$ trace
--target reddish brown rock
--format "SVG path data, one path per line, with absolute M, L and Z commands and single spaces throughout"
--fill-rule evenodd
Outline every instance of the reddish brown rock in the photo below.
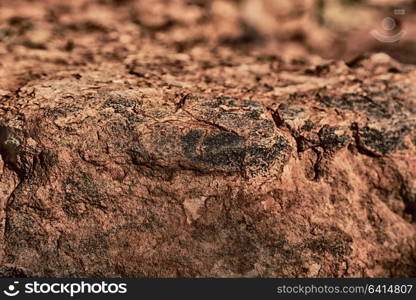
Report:
M 205 6 L 195 3 L 190 10 L 177 5 L 171 7 L 188 14 L 171 13 L 154 19 L 144 7 L 132 14 L 117 1 L 84 3 L 80 1 L 65 8 L 51 0 L 51 13 L 37 1 L 30 10 L 25 2 L 19 2 L 24 19 L 13 19 L 13 9 L 2 10 L 9 17 L 10 37 L 3 45 L 0 92 L 0 271 L 3 276 L 87 277 L 91 276 L 132 277 L 315 277 L 416 276 L 416 136 L 415 131 L 416 69 L 400 64 L 383 54 L 364 56 L 347 64 L 309 56 L 297 61 L 265 53 L 250 54 L 227 47 L 211 36 L 197 47 L 182 43 L 202 33 L 184 26 L 204 18 Z M 218 0 L 216 12 L 232 11 L 234 4 Z M 37 44 L 23 42 L 36 27 Z M 74 42 L 56 38 L 55 31 Z M 200 30 L 218 23 L 202 23 Z M 106 16 L 107 23 L 102 24 L 97 16 Z
M 232 98 L 204 96 L 194 92 L 196 85 L 183 96 L 172 95 L 171 89 L 183 92 L 183 88 L 142 88 L 135 76 L 124 73 L 124 83 L 112 78 L 113 66 L 95 71 L 79 72 L 77 79 L 68 71 L 26 84 L 15 97 L 2 102 L 1 134 L 3 209 L 3 266 L 20 270 L 28 275 L 69 276 L 367 276 L 406 276 L 414 274 L 415 220 L 415 186 L 414 83 L 415 73 L 374 75 L 358 80 L 355 70 L 348 70 L 343 81 L 338 78 L 334 87 L 313 89 L 303 94 L 291 93 L 279 96 L 271 103 L 267 100 L 245 100 L 230 92 Z M 316 79 L 312 75 L 309 81 L 333 80 L 329 72 L 326 78 Z

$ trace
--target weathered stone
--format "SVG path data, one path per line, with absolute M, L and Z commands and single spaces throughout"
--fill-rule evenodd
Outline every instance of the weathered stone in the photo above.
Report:
M 102 277 L 311 277 L 416 276 L 416 120 L 416 70 L 381 54 L 361 58 L 348 64 L 308 56 L 296 61 L 266 49 L 252 55 L 241 47 L 254 36 L 248 28 L 241 31 L 241 17 L 236 2 L 215 1 L 207 6 L 176 0 L 162 4 L 172 10 L 162 17 L 148 3 L 138 7 L 133 0 L 124 6 L 115 1 L 75 1 L 62 10 L 61 3 L 16 2 L 20 10 L 0 10 L 0 37 L 1 64 L 0 79 L 0 276 Z M 228 19 L 219 17 L 224 10 L 237 12 Z M 146 6 L 155 17 L 144 18 Z M 205 30 L 216 32 L 205 37 Z M 255 29 L 267 35 L 258 25 Z

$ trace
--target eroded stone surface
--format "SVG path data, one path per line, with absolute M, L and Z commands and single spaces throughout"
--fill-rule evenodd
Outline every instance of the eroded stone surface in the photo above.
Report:
M 150 127 L 146 124 L 139 128 L 140 134 L 137 150 L 132 150 L 135 164 L 158 164 L 165 167 L 174 168 L 184 168 L 195 169 L 201 172 L 221 171 L 230 173 L 237 172 L 249 175 L 249 176 L 267 172 L 276 163 L 282 168 L 290 148 L 288 141 L 275 125 L 270 115 L 265 108 L 255 102 L 239 99 L 223 98 L 203 99 L 188 99 L 186 105 L 165 121 L 158 122 L 150 128 L 150 133 L 146 128 Z
M 388 276 L 415 276 L 416 221 L 416 139 L 415 128 L 416 72 L 413 67 L 401 65 L 385 55 L 365 56 L 348 64 L 310 57 L 297 61 L 263 53 L 248 55 L 207 38 L 193 46 L 183 41 L 192 41 L 192 31 L 183 26 L 198 19 L 199 5 L 187 16 L 175 14 L 136 23 L 138 15 L 115 4 L 77 1 L 70 5 L 70 12 L 51 4 L 55 16 L 34 13 L 47 9 L 37 2 L 33 7 L 19 1 L 21 19 L 13 19 L 13 10 L 4 10 L 10 34 L 7 44 L 15 50 L 2 53 L 2 71 L 0 75 L 0 271 L 3 276 L 97 277 L 102 276 L 199 277 L 284 277 L 307 276 L 337 277 Z M 97 16 L 105 16 L 106 24 L 101 24 Z M 170 34 L 176 30 L 190 35 Z M 90 42 L 87 50 L 80 41 Z M 57 41 L 52 32 L 60 33 Z

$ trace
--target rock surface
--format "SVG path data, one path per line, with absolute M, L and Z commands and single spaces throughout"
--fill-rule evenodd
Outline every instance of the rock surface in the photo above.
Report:
M 98 277 L 317 277 L 416 276 L 416 68 L 397 63 L 385 54 L 364 56 L 348 64 L 311 57 L 300 62 L 264 53 L 245 54 L 224 46 L 200 46 L 185 52 L 172 33 L 164 37 L 164 30 L 200 17 L 200 4 L 184 9 L 185 1 L 175 1 L 175 7 L 185 13 L 156 18 L 150 13 L 133 10 L 136 23 L 123 23 L 128 10 L 120 4 L 128 1 L 97 1 L 90 5 L 78 0 L 68 8 L 52 0 L 49 12 L 43 4 L 17 1 L 22 15 L 17 20 L 12 8 L 0 12 L 9 17 L 9 38 L 3 42 L 0 77 L 0 273 L 5 276 Z M 26 31 L 31 29 L 33 41 L 24 43 Z M 106 25 L 94 20 L 95 16 L 106 17 Z M 216 5 L 232 5 L 219 0 Z

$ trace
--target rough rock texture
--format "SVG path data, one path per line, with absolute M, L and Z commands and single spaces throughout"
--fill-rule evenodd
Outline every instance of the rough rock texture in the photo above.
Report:
M 75 1 L 69 8 L 56 1 L 29 3 L 17 1 L 20 11 L 7 6 L 1 12 L 7 21 L 8 37 L 3 41 L 0 75 L 0 273 L 4 276 L 29 276 L 78 277 L 84 276 L 175 277 L 289 277 L 416 276 L 416 69 L 396 62 L 384 54 L 364 56 L 347 64 L 313 57 L 296 61 L 262 52 L 248 55 L 209 39 L 195 47 L 179 43 L 171 30 L 177 26 L 180 33 L 196 34 L 194 29 L 185 30 L 182 24 L 204 17 L 205 7 L 198 1 L 174 1 L 177 14 L 154 17 L 143 3 L 144 14 L 121 4 L 131 1 Z M 201 27 L 222 26 L 215 20 Z M 217 1 L 215 5 L 231 5 L 235 2 Z M 131 13 L 134 21 L 124 22 Z

